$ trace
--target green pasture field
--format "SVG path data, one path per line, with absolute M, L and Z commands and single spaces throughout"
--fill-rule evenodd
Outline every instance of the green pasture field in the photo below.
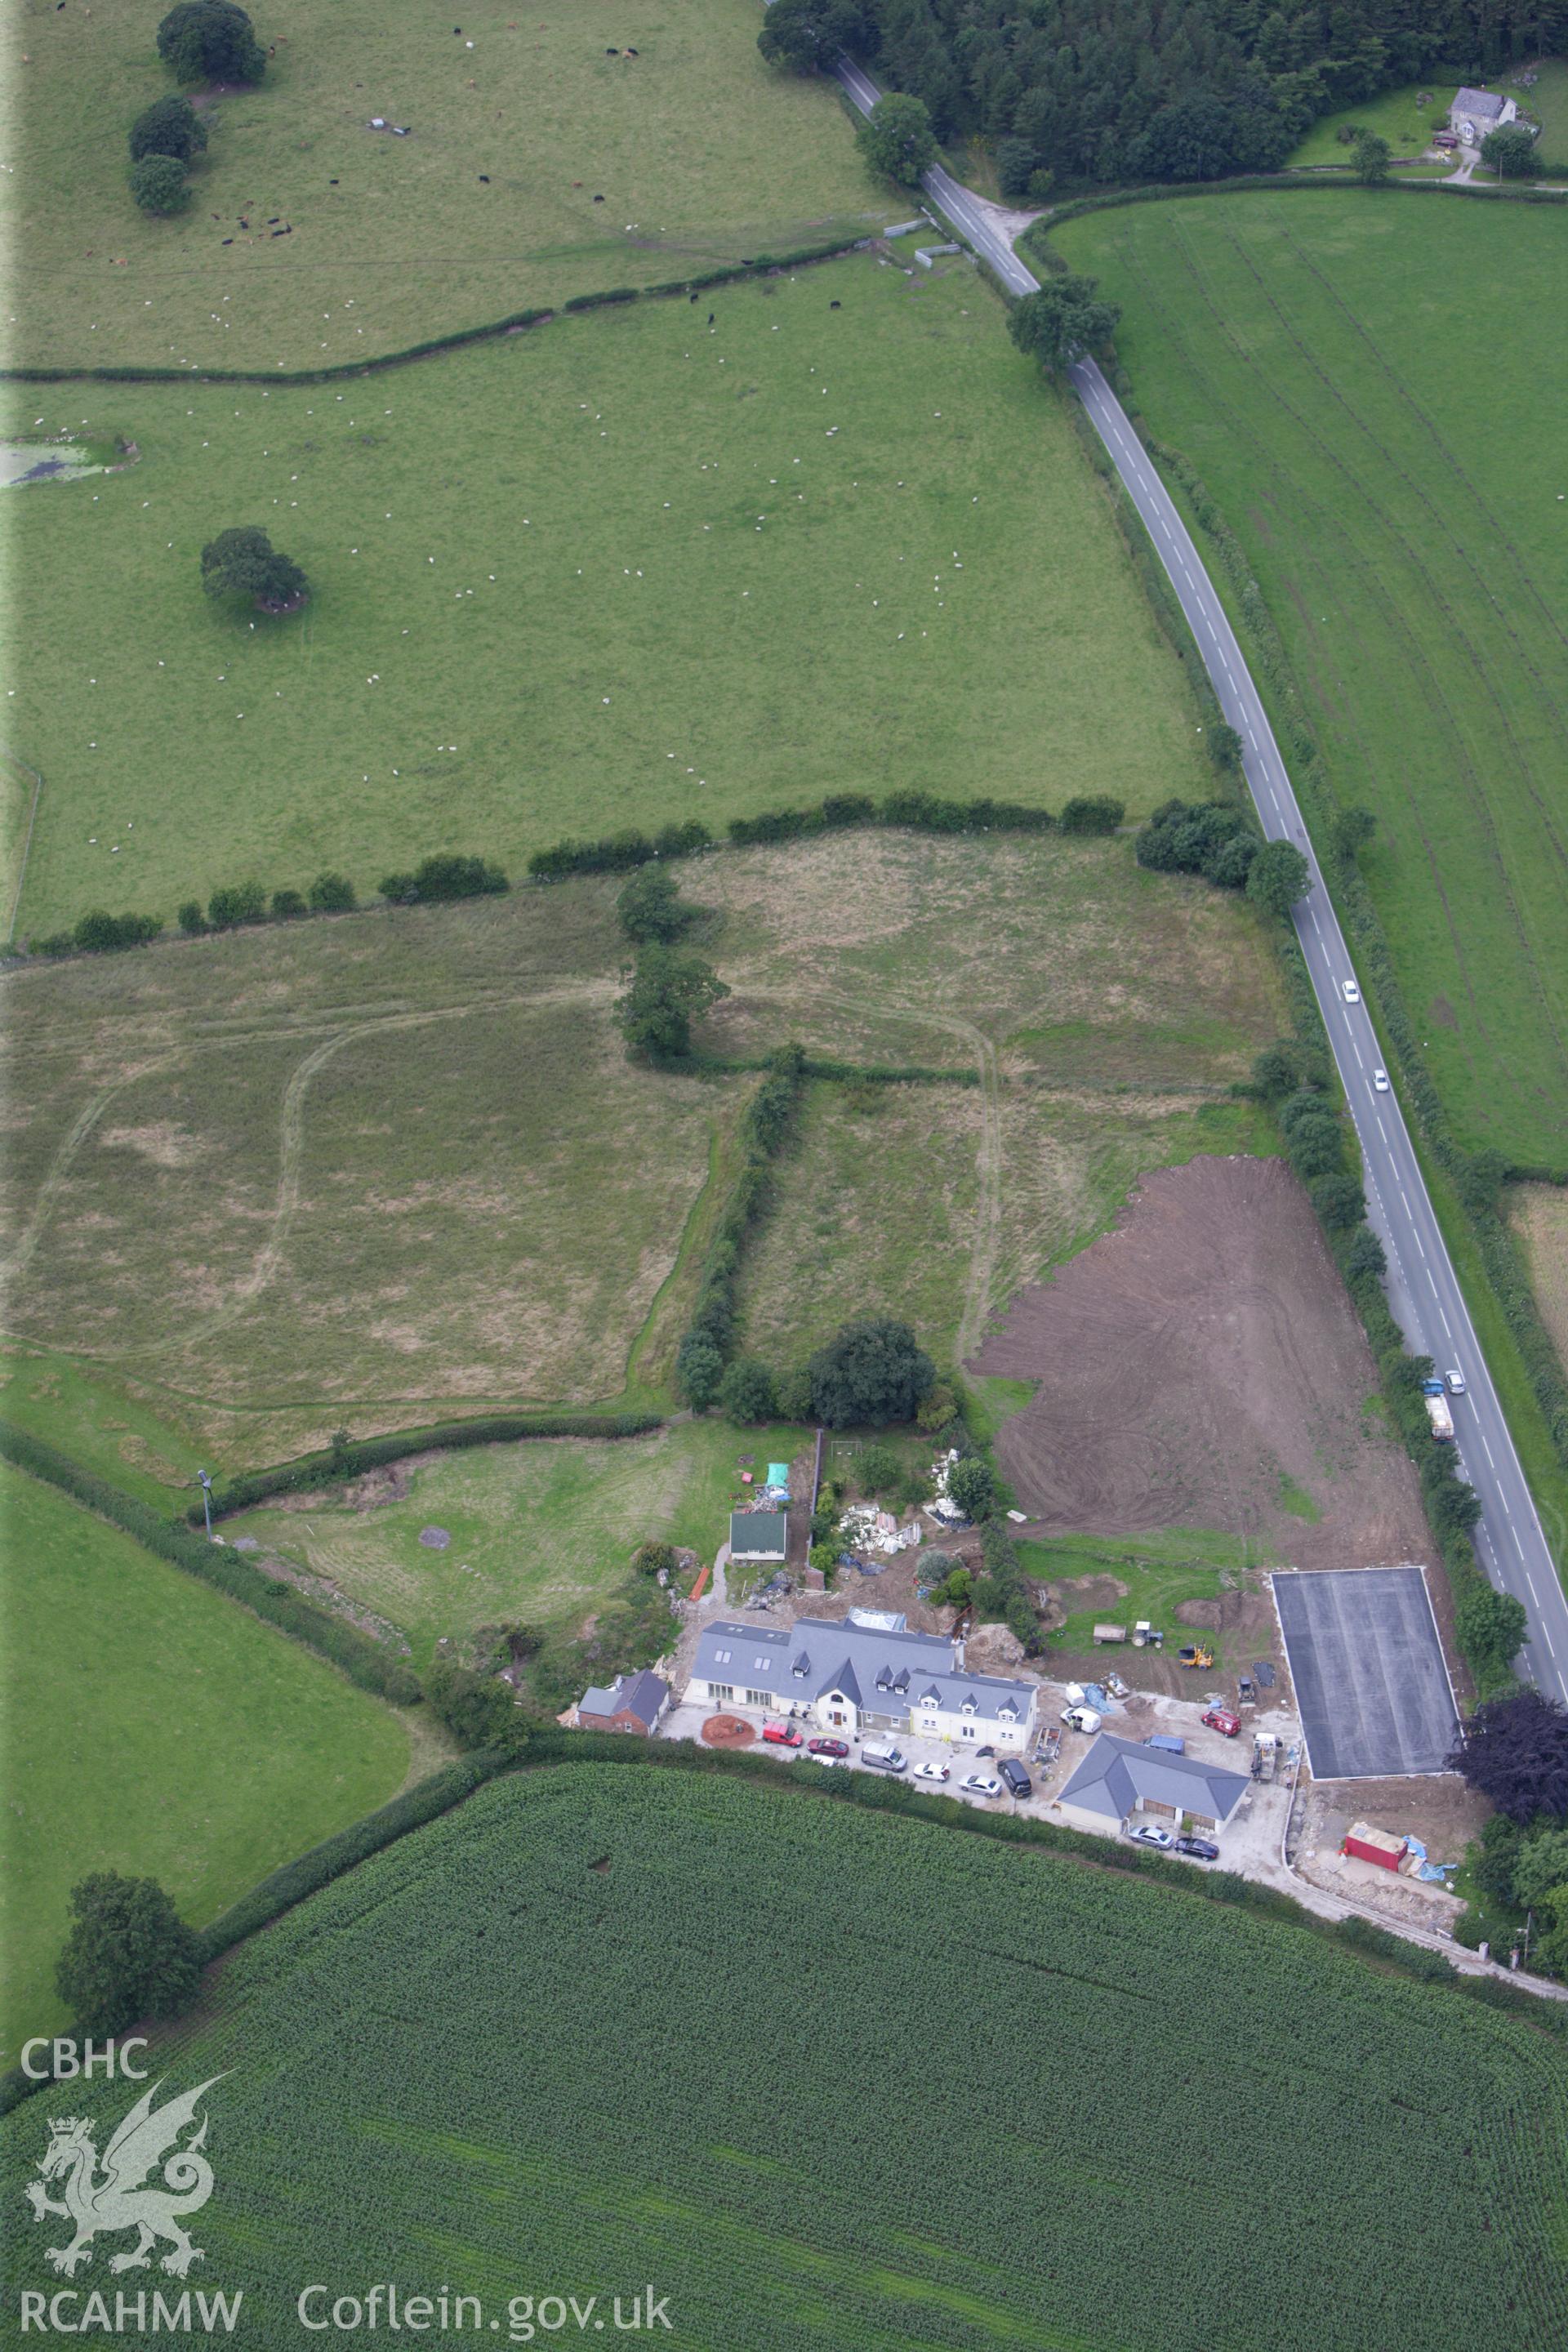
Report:
M 205 2256 L 192 2286 L 244 2294 L 243 2331 L 264 2352 L 298 2342 L 300 2286 L 322 2279 L 362 2297 L 372 2280 L 479 2298 L 480 2326 L 533 2326 L 540 2295 L 630 2299 L 652 2279 L 676 2341 L 709 2352 L 963 2352 L 1023 2343 L 1121 2352 L 1280 2352 L 1300 2343 L 1305 2304 L 1321 2352 L 1424 2352 L 1451 2338 L 1454 2313 L 1488 2336 L 1557 2341 L 1568 2319 L 1561 2228 L 1568 2068 L 1560 2041 L 1447 1990 L 1383 1973 L 1317 1935 L 1173 1889 L 821 1795 L 631 1762 L 544 1768 L 493 1784 L 301 1906 L 229 1958 L 202 2018 L 160 2037 L 154 2054 L 173 2090 L 216 2080 L 204 2103 L 219 2187 L 195 2228 Z M 48 2136 L 37 2101 L 0 2126 L 13 2281 L 52 2290 L 44 2251 L 58 2238 L 26 2212 L 21 2193 Z M 932 2073 L 986 2125 L 984 2194 L 911 2197 L 933 2168 Z M 1288 2197 L 1253 2128 L 1216 2128 L 1215 2118 L 1287 2116 L 1296 2179 Z M 122 2084 L 95 2083 L 72 2094 L 101 2145 L 127 2105 Z M 706 1978 L 717 1937 L 743 1990 L 717 2028 Z M 962 1987 L 963 2052 L 935 2054 L 951 2021 L 942 1989 Z M 1158 2176 L 1164 2258 L 1152 2252 L 1148 2183 Z M 867 1986 L 902 2031 L 871 2030 Z M 1085 2097 L 1084 2085 L 1137 2082 L 1137 2095 Z M 805 2160 L 829 2129 L 832 2162 Z
M 1568 718 L 1568 415 L 1542 392 L 1562 374 L 1562 320 L 1568 312 L 1568 242 L 1553 212 L 1337 189 L 1315 194 L 1260 194 L 1128 208 L 1069 224 L 1059 241 L 1071 266 L 1094 271 L 1125 309 L 1118 345 L 1152 435 L 1186 451 L 1242 541 L 1301 685 L 1336 799 L 1373 809 L 1380 830 L 1363 866 L 1436 1082 L 1460 1139 L 1529 1164 L 1563 1164 L 1563 1102 L 1568 1084 L 1568 818 L 1562 755 Z M 1529 287 L 1501 339 L 1454 331 L 1447 289 L 1489 281 Z
M 754 1079 L 651 1072 L 629 1066 L 611 1017 L 624 947 L 607 877 L 441 908 L 381 909 L 15 971 L 5 985 L 13 1086 L 1 1185 L 8 1297 L 0 1410 L 118 1483 L 177 1507 L 195 1472 L 286 1459 L 345 1426 L 362 1435 L 523 1401 L 538 1405 L 662 1400 L 700 1266 L 702 1238 L 732 1179 L 735 1123 Z M 859 832 L 781 850 L 726 852 L 679 867 L 682 890 L 721 917 L 706 950 L 732 988 L 709 1043 L 757 1056 L 798 1037 L 816 1052 L 868 1065 L 929 1063 L 984 1082 L 873 1094 L 815 1087 L 752 1269 L 757 1336 L 792 1345 L 833 1326 L 880 1285 L 939 1341 L 1101 1229 L 1141 1168 L 1205 1149 L 1247 1149 L 1256 1115 L 1226 1091 L 1286 1021 L 1265 941 L 1243 900 L 1135 866 L 1130 844 L 1037 836 L 963 842 Z M 922 1173 L 922 1136 L 942 1137 L 940 1186 Z
M 0 1644 L 0 1745 L 7 1798 L 0 1825 L 6 1993 L 0 2012 L 0 2067 L 15 2064 L 21 2038 L 69 2022 L 53 1988 L 53 1964 L 67 1930 L 68 1889 L 94 1869 L 157 1876 L 191 1922 L 203 1925 L 269 1871 L 392 1797 L 409 1770 L 409 1734 L 398 1717 L 308 1653 L 47 1487 L 0 1465 L 0 1517 L 5 1528 L 4 1640 Z
M 260 39 L 277 47 L 261 85 L 203 101 L 210 144 L 194 170 L 189 210 L 168 220 L 142 215 L 129 196 L 127 133 L 138 111 L 176 86 L 155 53 L 158 7 L 100 0 L 94 5 L 13 11 L 5 39 L 1 238 L 10 254 L 6 341 L 9 365 L 300 367 L 345 363 L 588 292 L 671 280 L 745 257 L 868 235 L 893 217 L 900 199 L 860 163 L 831 87 L 771 72 L 759 57 L 752 0 L 619 0 L 613 20 L 575 5 L 545 21 L 489 1 L 453 18 L 360 0 L 264 0 L 252 13 Z M 411 135 L 370 129 L 376 114 Z
M 562 1638 L 578 1636 L 594 1612 L 626 1583 L 631 1553 L 646 1539 L 687 1546 L 709 1565 L 728 1534 L 728 1513 L 742 1501 L 742 1456 L 762 1463 L 810 1453 L 811 1433 L 788 1428 L 739 1429 L 715 1420 L 681 1423 L 639 1438 L 614 1441 L 533 1441 L 417 1457 L 408 1467 L 405 1494 L 369 1505 L 341 1501 L 259 1509 L 224 1522 L 228 1539 L 254 1536 L 268 1555 L 293 1561 L 397 1628 L 413 1644 L 415 1668 L 422 1670 L 441 1636 L 462 1638 L 482 1625 L 523 1622 Z M 421 1546 L 419 1532 L 431 1524 L 447 1529 L 452 1542 L 444 1551 Z
M 920 1085 L 864 1089 L 823 1084 L 811 1088 L 795 1146 L 775 1175 L 773 1205 L 747 1257 L 741 1284 L 746 1349 L 781 1369 L 801 1361 L 847 1318 L 891 1312 L 910 1320 L 924 1345 L 943 1363 L 966 1359 L 1016 1290 L 1077 1254 L 1112 1223 L 1142 1172 L 1198 1157 L 1269 1150 L 1272 1132 L 1257 1105 L 1174 1093 L 1163 1096 L 989 1083 L 966 1090 Z
M 1351 127 L 1366 130 L 1386 140 L 1394 159 L 1418 156 L 1429 146 L 1432 131 L 1447 127 L 1448 111 L 1456 92 L 1456 85 L 1419 82 L 1384 91 L 1371 99 L 1319 118 L 1289 160 L 1287 169 L 1298 169 L 1331 164 L 1351 166 L 1351 144 L 1340 142 L 1340 131 Z M 1422 107 L 1416 100 L 1424 95 L 1428 101 Z
M 13 1075 L 7 1334 L 130 1384 L 153 1384 L 189 1444 L 224 1441 L 226 1458 L 274 1459 L 346 1424 L 362 1435 L 510 1399 L 585 1403 L 623 1391 L 633 1345 L 650 1323 L 745 1084 L 634 1069 L 611 1019 L 619 953 L 606 886 L 574 886 L 447 908 L 387 911 L 156 947 L 135 956 L 23 969 L 5 998 Z M 189 1451 L 143 1428 L 153 1475 L 191 1475 Z
M 1545 165 L 1561 168 L 1568 167 L 1568 58 L 1545 59 L 1536 68 L 1536 81 L 1529 88 L 1522 87 L 1517 77 L 1505 78 L 1497 85 L 1514 99 L 1520 109 L 1539 120 L 1542 127 L 1538 151 Z
M 126 473 L 11 492 L 6 739 L 47 777 L 19 925 L 35 939 L 99 903 L 162 912 L 246 876 L 296 887 L 333 866 L 365 891 L 432 850 L 482 851 L 515 873 L 542 844 L 584 833 L 803 804 L 831 790 L 912 786 L 1059 804 L 1077 791 L 1114 790 L 1136 814 L 1172 793 L 1208 788 L 1181 668 L 1149 613 L 1058 396 L 1001 334 L 992 297 L 971 271 L 912 279 L 869 254 L 713 295 L 710 307 L 665 300 L 574 318 L 339 390 L 196 386 L 6 388 L 0 414 L 125 432 L 143 454 Z M 217 608 L 201 593 L 200 547 L 233 522 L 260 522 L 307 571 L 316 592 L 304 612 L 281 618 Z

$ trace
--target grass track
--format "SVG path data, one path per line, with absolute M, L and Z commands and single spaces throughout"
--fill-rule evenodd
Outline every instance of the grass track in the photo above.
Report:
M 1 1748 L 7 1796 L 0 1833 L 6 1990 L 0 2023 L 0 2064 L 13 2064 L 22 2035 L 68 2022 L 52 1988 L 53 1962 L 66 1931 L 68 1887 L 95 1868 L 157 1876 L 189 1920 L 203 1925 L 268 1871 L 392 1797 L 408 1770 L 409 1737 L 397 1717 L 289 1640 L 49 1489 L 0 1465 L 0 1510 L 5 1549 Z
M 1205 783 L 1181 669 L 1145 607 L 1058 397 L 1007 344 L 988 292 L 966 268 L 911 278 L 867 255 L 714 296 L 715 330 L 684 300 L 587 315 L 402 370 L 348 391 L 112 385 L 0 390 L 0 418 L 125 431 L 143 453 L 127 473 L 9 492 L 7 740 L 47 776 L 19 923 L 35 939 L 99 902 L 162 911 L 247 874 L 295 887 L 333 865 L 366 889 L 432 849 L 479 849 L 518 872 L 532 849 L 563 835 L 802 803 L 829 790 L 916 785 L 1058 804 L 1079 790 L 1112 789 L 1136 812 Z M 199 549 L 237 520 L 262 522 L 315 582 L 313 603 L 285 620 L 216 609 L 200 593 Z
M 1311 197 L 1255 195 L 1129 209 L 1068 225 L 1060 244 L 1074 266 L 1096 269 L 1127 308 L 1119 343 L 1152 431 L 1190 454 L 1243 541 L 1303 686 L 1338 796 L 1376 811 L 1381 836 L 1364 868 L 1455 1127 L 1470 1145 L 1493 1144 L 1518 1160 L 1559 1164 L 1568 1156 L 1560 1108 L 1568 1082 L 1568 803 L 1562 756 L 1568 710 L 1568 425 L 1543 392 L 1561 368 L 1561 320 L 1568 305 L 1568 244 L 1554 215 L 1345 192 Z M 1533 297 L 1500 345 L 1449 332 L 1445 289 L 1490 278 L 1529 282 Z

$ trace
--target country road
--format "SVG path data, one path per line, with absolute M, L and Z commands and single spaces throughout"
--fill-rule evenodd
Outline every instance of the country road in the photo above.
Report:
M 1495 1584 L 1514 1594 L 1528 1611 L 1529 1629 L 1520 1664 L 1549 1696 L 1568 1700 L 1568 1601 L 1457 1277 L 1395 1094 L 1375 1092 L 1372 1076 L 1384 1058 L 1365 1003 L 1346 1003 L 1342 985 L 1356 973 L 1267 715 L 1215 589 L 1165 487 L 1098 365 L 1091 358 L 1073 365 L 1070 376 L 1172 581 L 1227 721 L 1243 739 L 1245 774 L 1267 836 L 1293 842 L 1307 856 L 1313 886 L 1293 917 L 1363 1150 L 1371 1223 L 1388 1254 L 1388 1301 L 1410 1348 L 1463 1373 L 1467 1392 L 1452 1401 L 1462 1468 L 1482 1502 L 1475 1537 L 1479 1557 Z M 969 245 L 1016 296 L 1037 290 L 1038 283 L 973 195 L 939 166 L 923 175 L 923 190 Z M 846 58 L 838 77 L 859 110 L 868 113 L 880 93 L 863 70 Z

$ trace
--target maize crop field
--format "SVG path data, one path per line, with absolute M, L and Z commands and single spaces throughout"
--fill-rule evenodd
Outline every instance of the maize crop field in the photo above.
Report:
M 1464 2339 L 1560 2344 L 1568 2329 L 1568 2052 L 1557 2038 L 1446 1990 L 1387 1974 L 1301 1930 L 1068 1861 L 805 1793 L 629 1759 L 542 1767 L 493 1785 L 310 1901 L 232 1956 L 200 2015 L 153 2052 L 168 2095 L 219 2075 L 205 2102 L 216 2191 L 192 2226 L 205 2258 L 189 2284 L 244 2294 L 243 2335 L 253 2347 L 300 2344 L 300 2290 L 468 2296 L 461 2332 L 519 2341 L 579 2332 L 570 2304 L 654 2290 L 676 2345 L 730 2352 L 909 2352 L 1007 2344 L 1071 2352 L 1420 2352 Z M 58 2094 L 25 2104 L 4 2125 L 5 2210 L 22 2215 L 21 2179 L 41 2155 Z M 54 2290 L 49 2219 L 10 2231 L 13 2285 Z M 130 2102 L 125 2084 L 72 2090 L 103 2139 Z M 79 2289 L 170 2283 L 108 2278 L 105 2238 Z

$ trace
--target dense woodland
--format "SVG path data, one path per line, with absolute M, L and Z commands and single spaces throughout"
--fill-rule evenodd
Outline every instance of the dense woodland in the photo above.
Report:
M 1451 78 L 1489 79 L 1517 62 L 1568 48 L 1568 0 L 859 0 L 866 47 L 885 84 L 921 97 L 941 139 L 975 133 L 994 143 L 1006 194 L 1025 195 L 1031 174 L 1048 170 L 1058 185 L 1205 179 L 1279 167 L 1314 118 L 1447 66 Z

